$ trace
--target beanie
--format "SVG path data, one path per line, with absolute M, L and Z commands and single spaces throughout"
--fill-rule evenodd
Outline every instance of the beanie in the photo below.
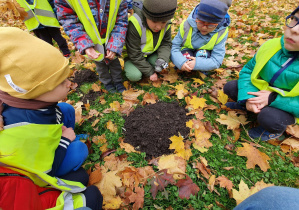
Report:
M 59 50 L 46 42 L 18 28 L 12 27 L 0 27 L 0 41 L 1 45 L 0 50 L 0 90 L 5 92 L 14 97 L 24 99 L 33 99 L 43 94 L 52 90 L 64 81 L 69 76 L 70 70 L 68 66 L 68 60 L 61 54 Z
M 299 10 L 299 5 L 291 14 L 291 15 L 295 15 Z
M 153 21 L 167 21 L 173 18 L 177 5 L 177 0 L 144 0 L 142 10 L 145 17 Z
M 199 5 L 198 6 L 197 12 L 196 16 L 199 20 L 212 23 L 220 23 L 224 18 L 227 13 L 228 8 L 231 6 L 232 0 L 201 0 Z

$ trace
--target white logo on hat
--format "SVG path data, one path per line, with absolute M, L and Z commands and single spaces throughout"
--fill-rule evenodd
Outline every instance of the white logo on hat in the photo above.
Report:
M 27 93 L 28 91 L 23 89 L 15 84 L 14 84 L 10 75 L 11 74 L 6 74 L 8 75 L 4 75 L 9 85 L 16 91 L 20 93 Z

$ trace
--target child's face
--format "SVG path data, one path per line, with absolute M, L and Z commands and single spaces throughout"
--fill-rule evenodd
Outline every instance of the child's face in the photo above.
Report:
M 218 25 L 218 24 L 202 21 L 197 19 L 196 21 L 197 25 L 197 29 L 199 30 L 202 35 L 206 35 L 211 32 L 215 30 L 215 29 Z
M 292 51 L 299 51 L 299 25 L 297 25 L 292 28 L 290 28 L 286 26 L 284 26 L 284 46 L 287 50 Z M 299 12 L 298 11 L 295 15 L 298 19 L 299 17 Z M 290 21 L 296 21 L 296 19 L 294 18 Z M 296 24 L 295 22 L 294 24 Z
M 164 28 L 165 28 L 165 27 L 167 23 L 167 21 L 153 21 L 147 18 L 146 17 L 147 24 L 151 30 L 151 31 L 155 32 L 159 32 L 160 31 Z
M 45 93 L 34 99 L 37 100 L 38 100 L 46 102 L 57 102 L 61 100 L 65 99 L 69 92 L 71 87 L 71 82 L 67 79 L 66 78 L 63 82 L 51 91 Z

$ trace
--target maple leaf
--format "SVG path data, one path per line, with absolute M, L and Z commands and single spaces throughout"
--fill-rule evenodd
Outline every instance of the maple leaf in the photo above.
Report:
M 175 86 L 176 92 L 176 96 L 177 94 L 178 99 L 182 99 L 189 93 L 188 90 L 186 90 L 183 84 L 180 84 Z
M 246 120 L 246 117 L 243 115 L 237 116 L 237 113 L 234 111 L 230 111 L 229 110 L 228 115 L 221 114 L 220 117 L 220 119 L 218 118 L 215 120 L 222 124 L 227 125 L 228 129 L 232 129 L 232 130 L 237 128 L 242 124 L 244 125 L 248 123 Z
M 142 90 L 138 90 L 131 89 L 127 90 L 122 93 L 124 101 L 125 100 L 129 100 L 135 102 L 133 103 L 137 103 L 140 101 L 136 98 L 140 95 L 144 93 L 144 91 Z
M 88 114 L 89 115 L 88 118 L 90 118 L 94 116 L 96 117 L 100 114 L 97 110 L 93 109 L 91 109 Z
M 168 74 L 163 74 L 163 80 L 169 81 L 169 83 L 173 83 L 176 82 L 179 77 L 175 69 L 174 68 L 170 68 L 170 72 L 169 70 Z
M 102 177 L 102 174 L 99 164 L 95 164 L 95 169 L 97 169 L 92 172 L 91 173 L 89 176 L 89 180 L 88 185 L 92 185 L 97 183 L 101 181 Z
M 289 145 L 294 152 L 295 152 L 299 151 L 299 139 L 293 138 L 288 138 L 281 143 L 281 144 L 285 145 Z
M 131 164 L 133 162 L 129 162 L 124 158 L 125 159 L 121 159 L 121 156 L 117 156 L 117 158 L 114 153 L 107 156 L 104 159 L 104 165 L 100 167 L 103 172 L 108 171 L 116 171 L 118 172 L 123 170 Z
M 149 104 L 155 104 L 158 99 L 159 99 L 158 96 L 153 93 L 149 93 L 147 92 L 144 96 L 143 98 L 142 105 Z
M 218 95 L 217 99 L 223 104 L 225 105 L 226 104 L 228 100 L 228 97 L 222 90 L 218 90 Z
M 105 134 L 100 135 L 102 136 L 95 136 L 92 138 L 92 142 L 96 144 L 96 145 L 101 144 L 102 146 L 100 147 L 100 151 L 103 153 L 107 151 L 108 150 L 107 146 L 108 146 Z
M 107 129 L 109 129 L 111 132 L 116 133 L 117 131 L 117 126 L 110 120 L 109 120 L 106 125 Z
M 200 85 L 204 84 L 205 82 L 201 80 L 198 78 L 191 78 L 195 81 L 192 82 L 197 83 Z
M 159 88 L 157 87 L 161 87 L 162 83 L 162 80 L 158 78 L 158 79 L 159 80 L 155 81 L 152 82 L 153 86 Z
M 287 125 L 286 133 L 293 136 L 297 138 L 299 138 L 299 125 L 289 125 L 288 127 Z
M 200 108 L 204 108 L 206 105 L 206 99 L 202 98 L 199 98 L 195 96 L 190 100 L 190 106 L 191 104 L 194 109 L 198 109 L 200 106 Z
M 191 195 L 195 195 L 194 196 L 198 193 L 199 189 L 199 187 L 194 183 L 193 182 L 190 177 L 186 175 L 186 179 L 182 179 L 177 182 L 176 185 L 177 186 L 179 187 L 179 196 L 181 199 L 185 199 L 183 198 L 189 199 Z
M 169 138 L 172 142 L 172 144 L 170 144 L 169 149 L 174 149 L 176 154 L 181 157 L 185 159 L 185 160 L 189 160 L 189 158 L 190 158 L 192 154 L 191 149 L 185 149 L 185 146 L 183 141 L 183 137 L 181 136 L 175 136 L 175 135 Z
M 94 91 L 95 92 L 99 92 L 101 89 L 101 87 L 95 83 L 92 85 L 93 92 Z
M 208 131 L 206 129 L 203 123 L 199 120 L 197 120 L 193 119 L 193 127 L 194 131 L 195 141 L 193 144 L 193 147 L 196 148 L 201 148 L 203 147 L 208 148 L 212 146 L 213 146 L 211 142 L 209 140 L 212 134 Z M 191 134 L 192 136 L 192 133 Z
M 133 146 L 127 143 L 124 143 L 124 139 L 122 138 L 119 139 L 120 143 L 119 144 L 122 149 L 123 149 L 128 153 L 134 152 L 136 153 L 140 153 L 140 151 L 136 151 Z
M 116 197 L 114 197 L 108 200 L 109 201 L 104 200 L 103 203 L 103 209 L 119 209 L 122 203 L 122 201 L 120 197 L 118 196 Z
M 166 155 L 164 155 L 159 158 L 158 165 L 159 170 L 167 169 L 167 173 L 172 174 L 185 174 L 186 168 L 186 161 L 182 158 L 176 155 L 177 154 L 174 154 L 170 155 L 164 156 Z
M 195 163 L 193 163 L 193 168 L 197 168 L 206 179 L 209 179 L 211 174 L 211 172 L 209 168 L 207 168 L 207 163 L 204 162 L 204 160 L 199 160 L 202 162 L 198 162 L 197 159 Z
M 233 186 L 234 186 L 232 182 L 233 181 L 231 181 L 226 177 L 223 175 L 221 176 L 216 178 L 216 181 L 219 183 L 220 187 L 225 188 L 229 191 L 231 191 Z
M 232 189 L 233 198 L 236 200 L 238 206 L 241 202 L 250 196 L 254 194 L 262 189 L 263 189 L 270 186 L 274 186 L 274 184 L 265 184 L 263 181 L 263 180 L 256 183 L 255 186 L 254 186 L 249 189 L 249 188 L 243 180 L 241 179 L 239 186 L 239 191 L 235 190 L 237 189 Z
M 85 59 L 86 58 L 82 55 L 81 55 L 79 51 L 76 51 L 75 54 L 75 56 L 72 55 L 72 62 L 79 64 L 83 62 Z
M 120 110 L 120 111 L 122 114 L 126 114 L 128 116 L 133 110 L 134 112 L 134 106 L 133 108 L 134 103 L 131 101 L 127 101 L 127 100 L 121 105 Z
M 158 191 L 160 191 L 164 190 L 167 185 L 170 184 L 174 184 L 175 182 L 175 181 L 172 175 L 167 173 L 167 169 L 163 169 L 165 170 L 162 170 L 153 177 L 150 183 L 151 187 L 150 192 L 151 192 L 154 199 L 155 199 Z
M 134 202 L 133 206 L 133 210 L 137 210 L 141 208 L 143 208 L 144 200 L 144 189 L 139 187 L 136 187 L 135 190 L 136 193 L 132 193 L 129 197 L 129 199 L 131 203 Z
M 266 171 L 270 168 L 268 161 L 269 160 L 270 160 L 269 156 L 262 152 L 261 152 L 257 149 L 251 145 L 247 143 L 242 143 L 243 147 L 239 148 L 237 148 L 237 155 L 242 156 L 244 156 L 248 158 L 246 166 L 248 169 L 253 168 L 255 168 L 255 165 L 258 165 L 261 169 L 261 170 L 265 172 Z
M 75 121 L 76 123 L 80 123 L 82 120 L 82 108 L 83 102 L 78 101 L 80 102 L 76 103 L 74 107 L 75 111 Z

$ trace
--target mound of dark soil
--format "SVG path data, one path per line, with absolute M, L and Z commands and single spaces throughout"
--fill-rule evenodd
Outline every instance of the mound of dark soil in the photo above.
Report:
M 179 133 L 183 136 L 186 137 L 190 131 L 190 129 L 186 127 L 186 122 L 190 119 L 186 115 L 186 110 L 177 103 L 170 103 L 161 102 L 154 104 L 136 108 L 128 117 L 125 117 L 125 126 L 124 124 L 125 132 L 125 142 L 130 144 L 134 146 L 137 151 L 145 152 L 147 155 L 147 159 L 160 156 L 164 154 L 169 154 L 174 152 L 168 149 L 171 142 L 169 138 Z
M 88 104 L 93 104 L 97 102 L 97 100 L 102 94 L 102 92 L 96 92 L 92 90 L 90 90 L 87 94 L 83 96 L 82 101 L 85 104 L 90 103 Z
M 88 69 L 83 69 L 85 70 L 82 70 L 75 72 L 74 79 L 72 80 L 73 82 L 78 84 L 78 88 L 79 87 L 84 83 L 93 83 L 98 81 L 99 79 L 97 73 Z

